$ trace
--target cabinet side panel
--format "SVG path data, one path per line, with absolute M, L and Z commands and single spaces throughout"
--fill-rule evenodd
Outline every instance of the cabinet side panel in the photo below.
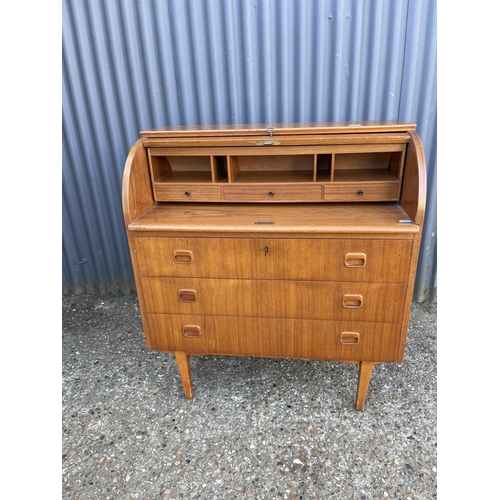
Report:
M 126 226 L 150 209 L 155 204 L 154 201 L 146 152 L 141 140 L 138 140 L 132 147 L 127 158 L 124 170 L 122 186 L 122 202 L 125 224 Z
M 411 218 L 414 223 L 419 225 L 423 224 L 426 200 L 426 164 L 425 155 L 422 143 L 418 135 L 414 132 L 410 132 L 411 139 L 408 145 L 408 149 L 401 194 L 400 205 Z
M 399 354 L 399 362 L 403 362 L 405 350 L 407 334 L 409 326 L 416 274 L 421 241 L 422 226 L 424 221 L 425 212 L 427 183 L 425 154 L 421 140 L 416 132 L 410 131 L 410 141 L 408 148 L 400 204 L 401 206 L 411 218 L 415 224 L 419 225 L 419 231 L 414 237 L 411 253 L 411 257 L 408 276 L 408 283 L 403 316 Z
M 138 250 L 136 244 L 135 245 L 137 239 L 128 232 L 128 240 L 131 256 L 133 270 L 141 316 L 144 331 L 146 347 L 149 349 L 153 348 L 150 334 L 150 330 L 145 312 L 147 309 L 147 305 L 143 288 L 143 283 L 140 277 L 137 255 Z
M 401 340 L 399 350 L 398 362 L 402 362 L 404 358 L 407 334 L 408 333 L 411 311 L 416 272 L 417 268 L 419 251 L 421 239 L 421 235 L 420 233 L 414 237 L 414 240 L 411 253 L 411 259 L 409 269 L 408 282 L 404 306 L 403 319 L 401 333 Z
M 141 313 L 144 312 L 144 302 L 140 277 L 138 270 L 137 251 L 134 238 L 128 227 L 130 222 L 135 220 L 155 205 L 154 201 L 146 152 L 140 138 L 132 147 L 127 158 L 123 174 L 122 189 L 122 204 L 123 212 L 135 281 Z M 151 345 L 146 315 L 141 314 L 146 342 L 146 346 L 151 349 Z

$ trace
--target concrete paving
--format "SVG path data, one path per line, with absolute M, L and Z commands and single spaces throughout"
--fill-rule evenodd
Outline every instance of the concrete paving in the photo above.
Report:
M 146 350 L 137 297 L 74 295 L 62 298 L 62 364 L 62 498 L 86 500 L 107 499 L 299 499 L 431 499 L 437 497 L 437 462 L 436 303 L 413 305 L 405 362 L 375 366 L 363 412 L 355 411 L 357 366 L 342 363 L 300 360 L 209 356 L 193 357 L 191 363 L 195 398 L 185 399 L 173 354 Z

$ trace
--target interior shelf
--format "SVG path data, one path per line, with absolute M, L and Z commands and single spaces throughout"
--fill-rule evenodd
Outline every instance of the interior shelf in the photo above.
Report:
M 398 182 L 397 177 L 387 169 L 377 168 L 375 169 L 346 169 L 335 171 L 334 178 L 334 183 L 349 182 Z
M 280 182 L 286 183 L 295 182 L 312 182 L 313 178 L 316 156 L 313 154 L 298 154 L 296 155 L 263 155 L 253 156 L 249 155 L 233 156 L 229 157 L 228 167 L 229 181 L 236 183 L 265 183 L 269 182 L 273 183 Z
M 311 183 L 313 179 L 312 175 L 312 170 L 288 170 L 286 171 L 274 170 L 268 171 L 240 171 L 232 181 L 234 183 Z
M 207 148 L 194 148 L 187 151 L 150 148 L 149 156 L 150 169 L 157 201 L 235 201 L 252 201 L 261 202 L 270 198 L 275 202 L 285 202 L 300 199 L 304 201 L 344 202 L 359 201 L 393 201 L 398 199 L 401 183 L 405 152 L 401 144 L 379 147 L 364 145 L 334 147 L 315 152 L 314 148 L 293 149 L 281 148 L 266 150 L 251 148 L 224 148 L 213 154 L 215 150 Z
M 212 183 L 212 176 L 211 171 L 172 171 L 162 177 L 155 182 L 158 183 Z

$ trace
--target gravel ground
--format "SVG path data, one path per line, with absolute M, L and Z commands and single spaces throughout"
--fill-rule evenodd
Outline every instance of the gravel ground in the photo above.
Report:
M 437 462 L 436 303 L 414 304 L 404 364 L 375 365 L 363 412 L 354 410 L 358 366 L 334 362 L 205 356 L 191 358 L 194 398 L 185 400 L 173 354 L 146 350 L 137 298 L 76 295 L 62 298 L 62 498 L 81 499 L 246 499 L 432 499 L 437 497 Z

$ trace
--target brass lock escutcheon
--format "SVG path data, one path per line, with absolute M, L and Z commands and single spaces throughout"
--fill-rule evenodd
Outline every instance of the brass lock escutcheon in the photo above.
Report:
M 277 140 L 258 140 L 257 142 L 256 140 L 256 145 L 263 146 L 269 146 L 280 145 L 281 143 L 281 141 Z
M 276 140 L 272 140 L 273 133 L 277 130 L 273 127 L 269 127 L 268 126 L 267 131 L 269 134 L 271 140 L 260 140 L 256 141 L 256 145 L 263 146 L 269 146 L 280 145 L 282 141 Z

